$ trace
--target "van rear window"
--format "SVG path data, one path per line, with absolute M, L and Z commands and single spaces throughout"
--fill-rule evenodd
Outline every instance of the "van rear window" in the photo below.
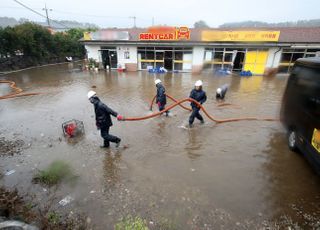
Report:
M 291 80 L 293 80 L 294 90 L 297 96 L 296 99 L 311 115 L 316 116 L 320 116 L 320 71 L 316 69 L 309 68 L 298 66 L 296 66 L 291 74 L 295 77 Z

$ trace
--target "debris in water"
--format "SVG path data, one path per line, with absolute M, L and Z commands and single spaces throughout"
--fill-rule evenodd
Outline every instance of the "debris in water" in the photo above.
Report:
M 178 126 L 178 128 L 185 129 L 185 130 L 189 130 L 189 128 L 185 126 L 181 125 L 182 126 Z
M 93 190 L 89 192 L 91 193 L 89 194 L 94 194 L 96 192 Z
M 67 205 L 68 204 L 75 199 L 73 198 L 69 195 L 67 196 L 63 199 L 60 201 L 59 202 L 60 205 L 63 206 Z
M 13 170 L 9 170 L 11 171 L 8 171 L 4 174 L 7 176 L 8 176 L 15 173 L 17 171 Z

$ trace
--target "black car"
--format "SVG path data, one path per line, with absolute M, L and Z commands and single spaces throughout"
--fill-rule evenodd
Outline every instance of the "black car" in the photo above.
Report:
M 288 135 L 288 145 L 291 150 L 295 151 L 299 150 L 309 161 L 320 175 L 320 57 L 316 57 L 314 58 L 302 58 L 297 60 L 290 76 L 288 80 L 286 89 L 283 97 L 281 111 L 281 120 L 287 131 Z

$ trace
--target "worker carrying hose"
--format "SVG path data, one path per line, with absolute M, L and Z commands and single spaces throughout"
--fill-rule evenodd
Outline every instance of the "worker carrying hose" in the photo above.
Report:
M 222 87 L 217 88 L 216 93 L 216 99 L 218 100 L 222 100 L 224 99 L 227 92 L 229 86 L 227 85 L 229 84 L 225 84 L 221 86 Z
M 112 120 L 110 115 L 116 117 L 119 121 L 124 120 L 123 116 L 119 115 L 118 113 L 114 111 L 102 102 L 101 102 L 94 91 L 89 91 L 87 95 L 89 100 L 94 106 L 95 113 L 96 119 L 96 125 L 98 129 L 101 133 L 101 137 L 105 140 L 102 146 L 99 147 L 103 148 L 107 148 L 110 147 L 110 142 L 116 143 L 116 147 L 119 147 L 121 140 L 119 137 L 109 134 L 109 130 L 112 125 Z
M 165 109 L 166 101 L 166 97 L 165 88 L 162 84 L 161 80 L 156 78 L 155 83 L 157 89 L 156 100 L 156 104 L 158 105 L 159 111 L 161 111 Z M 165 111 L 167 117 L 169 113 L 169 112 L 170 111 Z
M 191 92 L 189 97 L 197 101 L 201 104 L 203 104 L 206 100 L 207 99 L 206 92 L 202 90 L 203 82 L 200 80 L 199 80 L 195 82 L 195 87 Z M 191 102 L 192 112 L 189 118 L 189 127 L 193 127 L 192 126 L 195 118 L 199 119 L 202 125 L 204 122 L 204 120 L 200 113 L 199 114 L 200 108 L 193 102 Z

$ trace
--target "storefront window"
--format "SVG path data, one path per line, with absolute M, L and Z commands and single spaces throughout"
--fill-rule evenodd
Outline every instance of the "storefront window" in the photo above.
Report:
M 174 63 L 174 70 L 182 70 L 183 68 L 183 63 Z
M 225 53 L 224 62 L 232 62 L 232 59 L 233 53 Z
M 171 47 L 155 47 L 156 50 L 173 50 L 173 48 Z
M 155 55 L 154 51 L 146 51 L 146 59 L 150 60 L 154 60 L 155 59 Z
M 292 57 L 291 62 L 295 62 L 298 58 L 303 58 L 304 54 L 305 53 L 293 53 Z
M 141 59 L 146 59 L 146 55 L 145 51 L 138 51 L 138 55 L 139 55 Z
M 185 47 L 138 47 L 138 52 L 139 68 L 146 69 L 150 66 L 153 68 L 165 67 L 169 70 L 192 70 L 192 52 L 193 48 L 189 47 L 183 48 Z
M 183 60 L 183 52 L 181 51 L 176 51 L 175 54 L 175 60 Z
M 156 60 L 163 60 L 164 58 L 164 52 L 156 52 Z
M 290 63 L 292 54 L 290 53 L 283 53 L 282 55 L 281 62 L 286 62 Z
M 300 58 L 307 57 L 311 57 L 315 56 L 315 53 L 308 52 L 310 51 L 308 50 L 315 51 L 312 49 L 305 50 L 307 49 L 295 49 L 285 48 L 287 49 L 283 49 L 283 50 L 280 63 L 279 66 L 279 72 L 284 73 L 290 72 L 296 60 Z
M 223 62 L 223 52 L 215 52 L 214 55 L 214 60 L 213 58 L 214 62 Z

